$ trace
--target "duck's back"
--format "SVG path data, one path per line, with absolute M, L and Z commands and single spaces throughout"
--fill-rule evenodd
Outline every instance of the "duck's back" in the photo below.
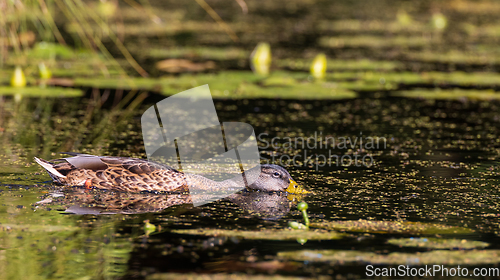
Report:
M 55 160 L 53 163 L 41 159 L 35 158 L 36 162 L 46 169 L 49 174 L 55 182 L 63 185 L 78 186 L 82 186 L 89 183 L 94 187 L 101 189 L 125 191 L 131 192 L 150 191 L 171 191 L 179 189 L 186 186 L 186 179 L 184 173 L 178 171 L 166 165 L 152 162 L 143 159 L 116 157 L 97 156 L 77 154 L 77 156 Z

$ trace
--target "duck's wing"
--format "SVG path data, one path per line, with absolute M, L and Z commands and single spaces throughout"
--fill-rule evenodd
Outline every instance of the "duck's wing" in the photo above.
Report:
M 75 154 L 75 156 L 62 159 L 77 168 L 91 170 L 95 171 L 108 169 L 109 168 L 115 168 L 126 169 L 133 173 L 138 174 L 150 173 L 155 170 L 170 170 L 178 172 L 178 171 L 166 165 L 150 161 L 143 159 L 122 157 L 102 156 L 98 156 L 85 154 L 69 153 L 64 154 Z
M 112 188 L 119 190 L 132 192 L 147 191 L 172 191 L 180 188 L 186 185 L 184 173 L 178 171 L 166 165 L 164 165 L 142 159 L 113 157 L 101 157 L 100 160 L 107 165 L 106 170 L 95 172 L 95 178 L 91 181 L 96 187 L 109 189 Z
M 35 158 L 40 165 L 46 169 L 55 182 L 65 185 L 84 185 L 85 182 L 90 179 L 93 186 L 104 189 L 112 189 L 135 192 L 142 191 L 167 191 L 179 188 L 185 184 L 183 173 L 165 165 L 141 159 L 133 158 L 101 156 L 79 154 L 75 156 L 51 161 Z
M 83 154 L 78 154 L 78 155 L 71 157 L 61 159 L 64 160 L 72 165 L 76 168 L 92 170 L 96 171 L 99 170 L 103 170 L 108 168 L 108 165 L 107 165 L 102 161 L 100 156 L 89 155 Z

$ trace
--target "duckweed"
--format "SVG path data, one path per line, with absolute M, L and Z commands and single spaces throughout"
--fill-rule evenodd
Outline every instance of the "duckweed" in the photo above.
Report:
M 420 238 L 402 238 L 396 239 L 394 238 L 387 241 L 388 244 L 394 245 L 402 247 L 416 247 L 420 248 L 443 249 L 477 249 L 487 247 L 490 245 L 485 242 L 477 241 L 462 239 L 450 239 L 426 237 Z
M 208 229 L 175 229 L 171 231 L 178 234 L 213 236 L 234 237 L 253 240 L 295 240 L 299 238 L 305 238 L 309 240 L 330 240 L 343 238 L 346 235 L 332 231 L 314 230 L 302 230 L 296 229 L 292 230 L 288 229 L 265 229 L 257 231 L 239 230 Z
M 335 230 L 339 231 L 356 232 L 380 233 L 401 234 L 469 234 L 474 232 L 473 230 L 465 228 L 449 226 L 437 224 L 432 224 L 404 221 L 381 221 L 359 220 L 355 221 L 352 220 L 348 221 L 325 221 L 318 223 L 311 223 L 311 228 L 319 228 Z

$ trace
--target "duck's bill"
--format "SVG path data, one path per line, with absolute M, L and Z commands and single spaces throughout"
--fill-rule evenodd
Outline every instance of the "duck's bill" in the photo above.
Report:
M 287 189 L 285 190 L 289 193 L 294 194 L 304 194 L 311 193 L 305 189 L 301 186 L 298 185 L 295 181 L 290 179 L 290 183 Z

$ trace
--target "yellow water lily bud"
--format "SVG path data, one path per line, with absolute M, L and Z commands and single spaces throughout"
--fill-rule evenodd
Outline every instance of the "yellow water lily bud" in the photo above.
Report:
M 271 59 L 271 51 L 270 46 L 268 43 L 260 42 L 256 47 L 252 53 L 250 58 L 250 62 L 252 70 L 256 73 L 260 75 L 264 75 L 266 76 L 268 75 L 270 71 Z
M 49 79 L 53 76 L 52 75 L 51 71 L 47 68 L 43 62 L 38 65 L 40 78 L 43 79 Z
M 447 24 L 447 19 L 443 14 L 439 13 L 434 13 L 432 16 L 432 24 L 435 29 L 439 30 L 443 30 L 446 28 Z
M 327 66 L 327 62 L 326 55 L 324 54 L 318 54 L 314 59 L 312 63 L 310 68 L 310 72 L 313 77 L 317 79 L 324 79 L 325 77 Z
M 26 78 L 22 69 L 20 68 L 22 67 L 17 66 L 14 71 L 13 75 L 12 75 L 10 83 L 12 87 L 25 87 L 27 83 Z

